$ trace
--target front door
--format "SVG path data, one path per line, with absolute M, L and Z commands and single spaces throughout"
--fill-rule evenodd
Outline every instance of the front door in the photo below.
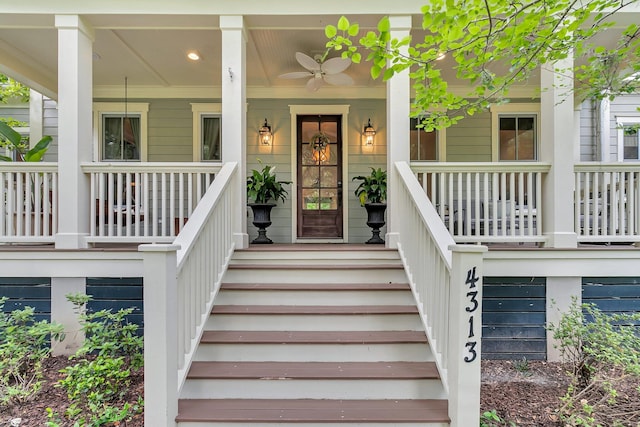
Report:
M 342 187 L 342 134 L 341 123 L 342 117 L 338 115 L 302 115 L 297 117 L 297 180 L 298 184 L 297 231 L 298 238 L 338 239 L 343 238 Z

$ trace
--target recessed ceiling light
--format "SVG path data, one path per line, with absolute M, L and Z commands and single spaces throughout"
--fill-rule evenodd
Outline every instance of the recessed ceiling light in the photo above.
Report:
M 187 54 L 188 59 L 192 60 L 193 61 L 197 61 L 201 59 L 201 57 L 198 51 L 192 50 L 193 51 L 188 51 Z

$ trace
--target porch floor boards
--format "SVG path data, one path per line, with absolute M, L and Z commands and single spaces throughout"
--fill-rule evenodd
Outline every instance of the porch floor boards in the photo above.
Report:
M 180 400 L 178 422 L 196 422 L 200 421 L 217 422 L 239 422 L 318 423 L 326 422 L 355 423 L 395 422 L 406 423 L 448 423 L 447 400 L 342 400 L 300 399 L 296 400 L 280 399 L 205 399 Z
M 305 243 L 289 244 L 250 245 L 249 248 L 237 250 L 239 252 L 245 251 L 250 252 L 302 251 L 322 250 L 341 251 L 360 250 L 377 251 L 396 250 L 387 248 L 383 245 L 373 245 L 342 243 L 310 244 Z M 79 249 L 56 249 L 53 243 L 34 244 L 30 243 L 14 243 L 0 244 L 0 252 L 20 251 L 33 252 L 63 251 L 70 252 L 86 251 L 121 252 L 137 252 L 140 243 L 132 243 L 119 242 L 115 243 L 96 243 L 89 248 Z M 567 249 L 561 248 L 549 248 L 541 247 L 536 243 L 485 243 L 489 251 L 494 250 L 519 250 L 562 251 Z M 629 243 L 615 243 L 609 244 L 579 243 L 576 249 L 581 250 L 640 250 L 640 246 Z

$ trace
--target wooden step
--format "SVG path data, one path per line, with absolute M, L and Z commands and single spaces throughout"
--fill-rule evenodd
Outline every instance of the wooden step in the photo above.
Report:
M 223 283 L 220 290 L 249 291 L 329 291 L 335 292 L 338 291 L 410 291 L 410 286 L 406 283 Z
M 182 422 L 233 422 L 243 426 L 255 423 L 358 423 L 364 424 L 383 423 L 393 423 L 393 425 L 401 423 L 449 423 L 446 400 L 365 400 L 291 399 L 180 399 L 179 404 L 179 414 L 175 421 Z
M 435 363 L 431 362 L 335 362 L 331 363 L 323 362 L 245 362 L 232 361 L 228 362 L 193 362 L 188 374 L 187 379 L 251 379 L 274 380 L 305 379 L 335 379 L 339 380 L 352 379 L 438 379 L 439 375 Z
M 278 262 L 268 260 L 264 263 L 229 263 L 228 270 L 301 270 L 305 271 L 316 270 L 320 270 L 325 271 L 330 268 L 332 270 L 403 270 L 404 266 L 400 262 L 394 263 L 356 263 L 342 264 L 336 263 L 329 265 L 322 263 L 305 263 L 295 260 L 288 262 L 280 260 Z
M 222 362 L 197 361 L 193 363 L 181 392 L 181 397 L 187 399 L 379 399 L 441 399 L 446 397 L 434 362 L 240 362 L 236 361 Z
M 248 343 L 257 344 L 368 344 L 393 343 L 416 343 L 427 344 L 427 339 L 425 333 L 420 331 L 204 331 L 200 343 L 209 344 Z
M 274 284 L 234 283 L 232 284 L 223 284 L 216 300 L 217 305 L 245 304 L 250 305 L 385 305 L 415 305 L 415 299 L 408 284 L 379 284 L 368 286 L 361 284 L 350 285 L 346 284 L 335 285 L 306 283 L 302 284 Z
M 358 305 L 360 306 L 347 305 L 343 306 L 339 305 L 330 306 L 318 305 L 309 305 L 305 306 L 301 305 L 219 305 L 213 307 L 212 314 L 239 315 L 347 315 L 365 315 L 370 314 L 385 315 L 408 314 L 418 314 L 418 310 L 416 306 L 402 305 Z

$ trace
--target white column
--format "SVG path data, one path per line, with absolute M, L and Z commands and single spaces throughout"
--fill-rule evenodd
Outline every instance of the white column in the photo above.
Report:
M 387 83 L 387 169 L 388 175 L 387 190 L 387 226 L 386 243 L 388 247 L 396 248 L 398 243 L 398 224 L 402 219 L 399 211 L 401 207 L 394 201 L 399 193 L 398 187 L 399 181 L 392 169 L 397 161 L 410 161 L 410 84 L 409 71 L 408 69 L 394 75 Z M 411 16 L 390 16 L 391 38 L 401 39 L 410 35 L 411 25 Z M 402 49 L 406 53 L 408 46 Z
M 94 38 L 93 30 L 77 15 L 56 15 L 55 24 L 58 29 L 58 148 L 59 182 L 59 205 L 64 214 L 59 216 L 58 233 L 55 238 L 56 248 L 72 249 L 88 247 L 85 238 L 89 232 L 90 193 L 89 177 L 83 174 L 80 166 L 81 162 L 91 161 L 92 131 L 92 45 Z
M 175 426 L 175 418 L 178 413 L 178 355 L 176 350 L 178 341 L 178 328 L 177 254 L 178 245 L 149 244 L 138 246 L 143 255 L 144 273 L 143 285 L 144 315 L 144 373 L 145 427 L 168 427 Z
M 448 352 L 448 368 L 447 381 L 449 388 L 449 416 L 451 420 L 451 427 L 464 427 L 477 425 L 480 410 L 481 362 L 483 257 L 488 247 L 471 245 L 452 245 L 448 248 L 452 251 L 452 264 L 449 294 L 449 304 L 448 311 L 449 321 Z
M 233 207 L 233 230 L 236 249 L 247 248 L 248 244 L 246 205 L 246 93 L 246 37 L 244 25 L 244 20 L 242 16 L 220 16 L 220 25 L 222 37 L 222 154 L 224 162 L 232 161 L 238 164 L 236 175 L 239 179 L 234 179 L 235 189 L 231 192 L 234 196 Z
M 610 103 L 609 99 L 605 97 L 600 101 L 598 111 L 599 116 L 598 116 L 600 136 L 598 143 L 600 149 L 599 156 L 599 160 L 602 162 L 611 162 L 611 148 L 610 129 L 611 125 L 610 122 L 611 118 L 610 111 Z
M 546 277 L 546 317 L 547 325 L 553 324 L 557 326 L 563 314 L 567 313 L 574 299 L 580 306 L 582 303 L 582 286 L 580 277 Z M 547 360 L 555 362 L 561 361 L 561 357 L 560 350 L 556 347 L 557 341 L 553 339 L 553 334 L 547 331 Z
M 554 64 L 547 64 L 541 68 L 541 129 L 540 160 L 552 163 L 551 170 L 543 180 L 542 196 L 543 222 L 543 234 L 548 238 L 546 245 L 550 247 L 569 248 L 577 246 L 577 236 L 574 229 L 573 201 L 574 197 L 574 173 L 573 169 L 575 160 L 574 139 L 574 108 L 572 75 L 569 70 L 573 63 L 573 55 L 566 59 Z
M 30 146 L 33 147 L 43 138 L 44 117 L 43 112 L 43 95 L 31 88 L 30 93 L 29 108 L 30 106 L 29 121 L 30 133 L 29 138 Z
M 64 325 L 65 338 L 60 341 L 56 341 L 52 340 L 52 349 L 53 355 L 72 355 L 81 347 L 84 341 L 84 333 L 81 329 L 78 313 L 76 313 L 74 304 L 67 300 L 67 294 L 86 294 L 86 279 L 75 277 L 73 278 L 51 277 L 51 321 Z

